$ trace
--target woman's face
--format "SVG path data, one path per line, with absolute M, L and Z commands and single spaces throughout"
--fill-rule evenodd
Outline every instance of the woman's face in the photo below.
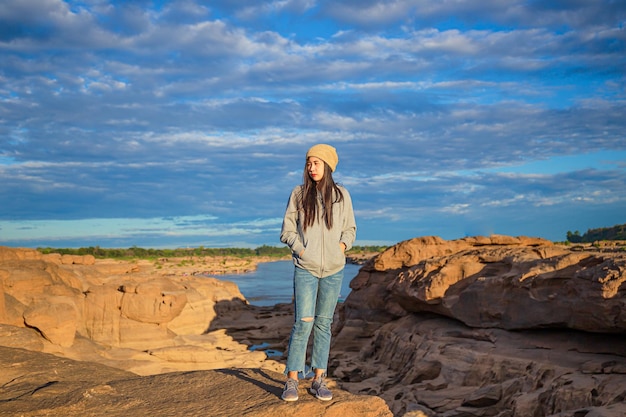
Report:
M 312 156 L 307 159 L 306 168 L 309 175 L 313 181 L 318 182 L 323 178 L 324 174 L 324 163 L 321 159 Z

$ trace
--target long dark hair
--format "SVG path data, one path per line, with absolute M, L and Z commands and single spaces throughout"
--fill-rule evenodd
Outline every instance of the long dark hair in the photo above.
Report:
M 334 203 L 343 201 L 343 194 L 332 178 L 332 171 L 327 163 L 324 161 L 324 174 L 321 180 L 317 183 L 309 176 L 306 164 L 304 169 L 301 199 L 301 205 L 304 212 L 304 224 L 302 225 L 304 230 L 312 226 L 318 218 L 318 211 L 317 194 L 320 193 L 322 201 L 322 216 L 327 229 L 331 229 L 333 224 L 332 212 Z

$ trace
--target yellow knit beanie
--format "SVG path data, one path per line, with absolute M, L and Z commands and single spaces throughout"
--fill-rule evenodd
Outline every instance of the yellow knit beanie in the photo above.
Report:
M 322 160 L 328 164 L 333 173 L 338 163 L 338 156 L 335 148 L 329 145 L 325 144 L 318 144 L 311 147 L 308 151 L 306 155 L 307 161 L 309 157 L 316 157 Z

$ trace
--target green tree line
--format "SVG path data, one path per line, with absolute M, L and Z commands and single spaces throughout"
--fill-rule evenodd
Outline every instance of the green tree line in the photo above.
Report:
M 94 246 L 77 248 L 54 248 L 48 247 L 36 249 L 43 254 L 53 253 L 76 255 L 92 255 L 97 258 L 101 259 L 105 258 L 122 259 L 152 259 L 172 257 L 201 256 L 219 256 L 248 257 L 261 256 L 274 257 L 278 258 L 290 255 L 290 249 L 286 246 L 274 246 L 264 245 L 254 249 L 248 248 L 206 248 L 202 246 L 195 248 L 160 249 L 143 248 L 135 246 L 128 248 L 102 248 L 98 246 Z M 371 252 L 379 252 L 387 248 L 383 246 L 354 246 L 350 251 L 354 253 Z
M 568 231 L 566 236 L 568 241 L 572 243 L 592 243 L 596 241 L 611 240 L 626 240 L 626 223 L 621 225 L 616 225 L 611 227 L 592 229 L 588 229 L 582 236 L 579 231 Z

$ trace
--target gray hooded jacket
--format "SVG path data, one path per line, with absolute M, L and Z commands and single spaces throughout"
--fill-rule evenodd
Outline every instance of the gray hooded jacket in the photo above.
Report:
M 333 226 L 329 231 L 324 222 L 319 219 L 305 231 L 303 229 L 304 211 L 298 208 L 303 186 L 299 185 L 293 189 L 290 196 L 283 221 L 280 240 L 291 248 L 294 265 L 304 269 L 320 279 L 340 271 L 345 265 L 345 256 L 341 249 L 340 243 L 344 243 L 347 251 L 351 248 L 356 236 L 356 226 L 351 198 L 345 187 L 339 186 L 343 195 L 343 201 L 333 203 Z M 322 212 L 321 197 L 318 201 L 318 213 Z

